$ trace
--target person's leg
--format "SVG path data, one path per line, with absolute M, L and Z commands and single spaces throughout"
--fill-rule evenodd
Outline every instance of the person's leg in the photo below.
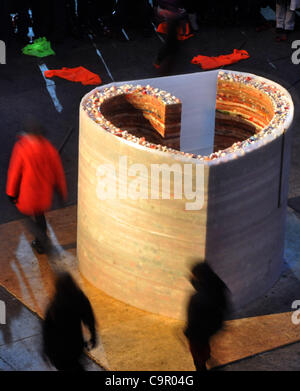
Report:
M 188 14 L 189 21 L 191 26 L 194 31 L 198 31 L 199 29 L 199 27 L 197 21 L 196 4 L 195 0 L 186 0 L 184 3 L 185 8 Z
M 291 31 L 293 31 L 295 24 L 295 12 L 290 10 L 290 0 L 281 0 L 278 5 L 277 3 L 276 6 L 276 33 L 277 31 L 276 40 L 277 42 L 284 41 L 286 41 L 288 38 L 287 34 Z
M 70 358 L 66 358 L 62 359 L 59 358 L 54 362 L 51 364 L 55 366 L 57 370 L 61 371 L 74 372 L 80 372 L 85 371 L 85 369 L 79 359 L 75 359 L 71 357 Z
M 68 366 L 66 370 L 71 371 L 80 372 L 85 371 L 85 369 L 82 363 L 78 360 L 75 360 L 70 362 L 69 361 Z
M 85 369 L 81 361 L 81 356 L 77 357 L 78 356 L 74 357 L 73 356 L 72 354 L 68 354 L 68 350 L 62 355 L 60 351 L 54 352 L 56 353 L 51 352 L 51 357 L 47 357 L 52 365 L 59 371 L 76 371 L 80 372 L 85 371 Z
M 32 246 L 38 253 L 42 254 L 48 251 L 49 249 L 49 239 L 47 235 L 47 227 L 46 220 L 44 214 L 39 214 L 31 217 L 27 216 L 24 221 L 26 227 L 31 233 L 34 237 L 34 239 L 32 242 Z
M 44 214 L 37 214 L 39 215 L 35 215 L 35 217 L 36 223 L 38 227 L 42 237 L 43 238 L 47 237 L 47 225 L 46 221 L 45 216 Z
M 276 28 L 279 29 L 284 29 L 284 25 L 286 14 L 286 7 L 284 3 L 282 2 L 276 2 Z
M 199 29 L 199 27 L 197 21 L 197 15 L 194 11 L 194 13 L 189 13 L 188 15 L 189 21 L 191 26 L 194 31 L 198 31 Z
M 286 12 L 284 24 L 284 30 L 289 31 L 293 31 L 295 26 L 295 11 L 291 11 L 288 5 L 288 9 L 287 7 Z
M 197 371 L 207 371 L 206 363 L 207 361 L 210 357 L 210 349 L 209 342 L 204 343 L 200 343 L 197 341 L 190 340 L 189 343 L 190 350 L 192 355 L 195 367 Z
M 161 65 L 165 60 L 169 60 L 174 57 L 178 49 L 177 31 L 179 24 L 179 20 L 177 19 L 170 19 L 168 20 L 167 21 L 167 28 L 168 30 L 165 42 L 159 51 L 155 62 L 156 65 Z

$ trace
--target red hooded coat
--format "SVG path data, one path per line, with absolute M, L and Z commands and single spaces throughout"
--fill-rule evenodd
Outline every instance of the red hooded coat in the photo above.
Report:
M 56 188 L 64 199 L 66 199 L 67 193 L 66 182 L 63 168 L 59 154 L 53 145 L 48 140 L 41 136 L 36 136 L 27 134 L 19 138 L 14 147 L 10 161 L 6 189 L 7 195 L 17 199 L 16 205 L 20 212 L 26 215 L 32 215 L 44 213 L 51 207 L 54 189 Z

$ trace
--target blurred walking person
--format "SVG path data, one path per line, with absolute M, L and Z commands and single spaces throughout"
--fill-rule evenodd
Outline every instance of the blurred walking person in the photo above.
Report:
M 196 292 L 191 297 L 188 305 L 187 314 L 187 325 L 185 330 L 185 334 L 189 342 L 190 349 L 194 362 L 197 371 L 207 371 L 206 363 L 210 356 L 210 338 L 222 329 L 225 315 L 229 309 L 228 290 L 224 283 L 214 272 L 206 262 L 202 262 L 196 264 L 191 271 L 192 275 L 190 281 Z
M 169 74 L 172 66 L 176 60 L 176 56 L 179 50 L 178 33 L 180 26 L 185 26 L 189 29 L 189 25 L 187 21 L 188 16 L 186 11 L 183 7 L 183 2 L 180 0 L 157 0 L 152 4 L 154 4 L 156 11 L 158 17 L 163 20 L 167 23 L 167 34 L 165 42 L 159 51 L 154 64 L 155 68 L 160 70 L 162 74 Z M 187 33 L 187 37 L 190 35 L 188 30 Z M 186 24 L 181 22 L 186 21 Z
M 68 272 L 64 272 L 58 276 L 56 282 L 56 291 L 53 299 L 46 311 L 45 318 L 43 325 L 43 353 L 55 368 L 62 371 L 83 371 L 84 369 L 81 361 L 83 354 L 85 343 L 82 328 L 82 323 L 87 326 L 90 333 L 90 348 L 94 348 L 97 343 L 94 314 L 91 305 L 89 301 L 83 292 L 77 285 L 70 274 Z
M 295 24 L 295 10 L 300 7 L 300 0 L 276 0 L 276 41 L 278 42 L 282 41 L 286 41 L 290 32 L 294 30 Z
M 54 190 L 57 189 L 61 199 L 65 201 L 67 196 L 67 189 L 64 171 L 60 157 L 58 152 L 55 148 L 42 134 L 42 128 L 34 119 L 30 119 L 25 126 L 25 132 L 18 136 L 18 140 L 13 149 L 9 165 L 6 189 L 6 193 L 10 200 L 26 218 L 25 221 L 29 229 L 35 237 L 32 243 L 32 247 L 40 254 L 47 252 L 50 248 L 50 241 L 47 234 L 47 226 L 44 213 L 51 208 Z

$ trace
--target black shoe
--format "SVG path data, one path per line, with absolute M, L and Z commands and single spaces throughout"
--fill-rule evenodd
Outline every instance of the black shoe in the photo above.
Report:
M 32 248 L 39 254 L 43 254 L 45 253 L 45 249 L 44 248 L 38 240 L 36 239 L 37 240 L 33 240 L 31 244 Z

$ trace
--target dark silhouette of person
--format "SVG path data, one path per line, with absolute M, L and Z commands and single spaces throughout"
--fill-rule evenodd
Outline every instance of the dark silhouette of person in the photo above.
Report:
M 6 193 L 12 203 L 16 205 L 17 209 L 25 216 L 25 224 L 35 237 L 32 243 L 32 247 L 40 254 L 47 252 L 50 248 L 50 240 L 47 235 L 47 225 L 44 213 L 51 208 L 54 190 L 58 190 L 61 200 L 65 201 L 67 196 L 67 190 L 65 176 L 61 160 L 58 152 L 54 146 L 42 135 L 43 129 L 41 125 L 33 117 L 29 117 L 25 122 L 24 129 L 24 133 L 20 134 L 12 152 L 8 172 L 6 188 Z
M 154 64 L 155 68 L 160 69 L 161 74 L 169 74 L 172 67 L 173 63 L 175 63 L 176 56 L 179 50 L 179 43 L 177 38 L 178 30 L 180 24 L 183 20 L 187 18 L 187 14 L 185 9 L 183 8 L 183 4 L 182 0 L 156 0 L 154 4 L 158 17 L 166 21 L 167 25 L 167 34 L 164 43 L 160 49 L 156 57 Z
M 66 271 L 58 275 L 56 282 L 56 291 L 53 299 L 46 310 L 45 319 L 43 323 L 43 353 L 55 368 L 62 371 L 83 371 L 84 368 L 81 362 L 85 346 L 89 346 L 84 342 L 82 323 L 88 327 L 91 337 L 89 343 L 91 348 L 95 348 L 97 340 L 94 314 L 90 302 L 83 292 L 77 285 L 70 274 Z
M 187 313 L 187 322 L 185 334 L 189 342 L 190 349 L 194 362 L 197 371 L 207 371 L 206 363 L 210 356 L 210 346 L 209 342 L 211 337 L 217 333 L 223 326 L 224 318 L 229 308 L 228 293 L 228 289 L 225 284 L 217 275 L 205 261 L 197 264 L 192 268 L 190 281 L 196 292 L 191 297 L 188 304 Z

